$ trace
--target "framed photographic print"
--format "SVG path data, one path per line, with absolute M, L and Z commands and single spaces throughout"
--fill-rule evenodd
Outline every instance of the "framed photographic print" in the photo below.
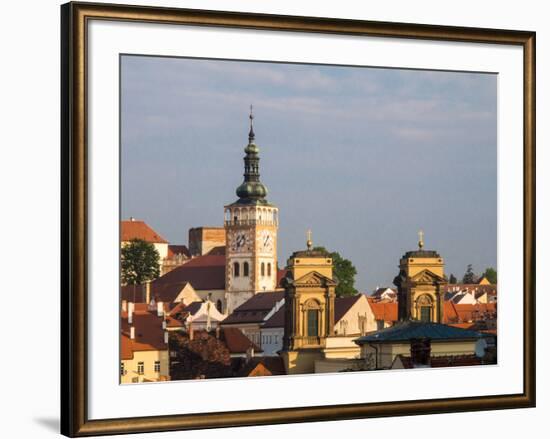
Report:
M 62 7 L 62 431 L 67 437 L 526 407 L 535 405 L 535 37 L 534 32 L 391 23 L 70 2 Z

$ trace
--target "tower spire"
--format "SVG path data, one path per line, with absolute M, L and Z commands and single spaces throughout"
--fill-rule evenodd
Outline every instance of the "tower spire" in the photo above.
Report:
M 424 246 L 424 234 L 423 230 L 419 230 L 418 234 L 419 240 L 418 242 L 419 250 L 422 250 Z
M 249 115 L 250 125 L 248 144 L 244 149 L 245 154 L 244 161 L 244 182 L 237 188 L 236 193 L 239 198 L 239 203 L 244 204 L 267 204 L 265 198 L 267 194 L 267 188 L 260 182 L 259 164 L 260 160 L 258 147 L 255 143 L 255 134 L 253 128 L 253 121 L 254 117 L 252 104 L 250 107 L 250 111 Z
M 254 117 L 253 112 L 253 106 L 251 103 L 250 108 L 250 112 L 249 116 L 250 122 L 249 141 L 249 145 L 250 144 L 254 143 L 255 138 L 255 134 L 253 128 L 253 121 Z

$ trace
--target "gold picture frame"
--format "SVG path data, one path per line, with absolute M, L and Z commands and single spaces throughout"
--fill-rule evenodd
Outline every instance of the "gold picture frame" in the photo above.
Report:
M 98 435 L 302 422 L 499 409 L 535 406 L 535 32 L 334 19 L 119 5 L 84 3 L 68 3 L 61 7 L 62 103 L 62 182 L 61 186 L 62 206 L 62 273 L 61 310 L 62 347 L 61 432 L 70 437 Z M 392 37 L 446 41 L 515 45 L 523 48 L 523 67 L 524 89 L 523 104 L 524 144 L 524 221 L 523 287 L 524 315 L 523 336 L 524 388 L 522 394 L 490 396 L 292 408 L 215 413 L 187 414 L 99 420 L 89 420 L 87 414 L 87 235 L 87 96 L 87 26 L 90 19 L 118 21 L 134 21 L 162 24 L 180 24 L 300 32 L 310 32 L 362 36 Z

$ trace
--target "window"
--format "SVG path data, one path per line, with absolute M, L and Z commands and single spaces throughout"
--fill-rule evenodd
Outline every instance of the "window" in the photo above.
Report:
M 125 367 L 123 362 L 121 362 L 120 365 L 120 372 L 121 376 L 127 375 L 126 374 L 126 372 Z
M 420 320 L 426 322 L 430 322 L 431 320 L 431 306 L 422 306 L 420 309 Z
M 248 277 L 249 275 L 249 264 L 248 262 L 244 262 L 243 267 L 243 276 Z
M 144 363 L 142 362 L 138 362 L 138 373 L 139 375 L 143 375 L 144 373 Z
M 159 371 L 160 373 L 161 368 L 160 361 L 155 361 L 154 366 L 154 371 L 158 373 Z
M 267 276 L 270 277 L 271 275 L 271 263 L 268 263 L 267 266 Z
M 235 262 L 234 265 L 234 275 L 235 277 L 239 277 L 240 275 L 240 266 L 238 262 Z
M 261 276 L 265 276 L 265 264 L 263 261 L 261 264 Z
M 310 309 L 308 310 L 307 311 L 307 336 L 311 337 L 315 337 L 319 335 L 318 328 L 319 330 L 319 321 L 318 323 L 319 318 L 319 314 L 317 309 Z

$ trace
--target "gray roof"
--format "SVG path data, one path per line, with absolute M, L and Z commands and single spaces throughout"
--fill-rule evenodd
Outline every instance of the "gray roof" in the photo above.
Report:
M 441 340 L 453 340 L 476 339 L 484 337 L 484 335 L 476 331 L 449 326 L 444 324 L 415 321 L 410 321 L 398 322 L 392 326 L 361 337 L 355 340 L 356 344 L 373 343 L 386 343 L 402 341 L 408 341 L 412 339 L 427 338 L 434 341 Z

